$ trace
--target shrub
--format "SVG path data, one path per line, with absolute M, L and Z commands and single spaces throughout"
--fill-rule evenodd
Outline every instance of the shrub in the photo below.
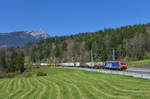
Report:
M 150 52 L 145 52 L 145 55 L 142 57 L 145 59 L 150 59 Z
M 8 78 L 12 78 L 16 76 L 18 74 L 14 72 L 15 73 L 8 73 L 7 76 Z
M 36 72 L 37 74 L 37 76 L 47 76 L 47 74 L 41 71 Z
M 20 74 L 18 73 L 13 72 L 11 73 L 0 73 L 0 78 L 12 78 Z
M 25 77 L 30 77 L 34 74 L 31 72 L 24 72 L 23 75 Z

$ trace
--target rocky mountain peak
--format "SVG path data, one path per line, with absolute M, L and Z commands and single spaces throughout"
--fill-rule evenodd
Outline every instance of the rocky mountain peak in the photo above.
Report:
M 40 37 L 44 38 L 45 39 L 49 37 L 47 33 L 41 30 L 37 30 L 35 31 L 25 31 L 26 35 L 27 34 L 33 35 L 32 36 L 37 38 Z
M 6 33 L 0 33 L 0 48 L 3 47 L 22 47 L 29 43 L 37 42 L 41 40 L 43 40 L 49 37 L 47 33 L 43 31 L 39 30 L 35 30 L 37 31 L 21 31 Z

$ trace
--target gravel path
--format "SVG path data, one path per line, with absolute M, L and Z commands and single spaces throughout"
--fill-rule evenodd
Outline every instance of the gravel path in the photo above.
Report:
M 127 71 L 129 70 L 124 71 L 114 70 L 100 69 L 91 69 L 87 68 L 73 67 L 56 67 L 58 68 L 62 68 L 75 69 L 83 70 L 90 71 L 99 72 L 106 73 L 117 74 L 131 76 L 141 78 L 150 79 L 150 72 L 134 71 Z
M 130 67 L 126 70 L 130 71 L 134 71 L 145 72 L 150 72 L 150 65 L 145 65 L 141 66 Z

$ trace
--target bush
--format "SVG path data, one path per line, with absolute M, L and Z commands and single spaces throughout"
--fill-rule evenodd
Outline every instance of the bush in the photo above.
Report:
M 41 71 L 38 71 L 37 74 L 37 76 L 47 76 L 47 74 Z
M 30 77 L 34 74 L 31 72 L 24 72 L 23 75 L 25 77 Z
M 12 78 L 20 74 L 18 73 L 13 72 L 11 73 L 0 73 L 0 78 Z
M 7 76 L 8 78 L 12 78 L 20 74 L 17 72 L 11 72 L 13 73 L 8 73 Z
M 145 52 L 145 55 L 142 57 L 145 59 L 150 59 L 150 52 Z

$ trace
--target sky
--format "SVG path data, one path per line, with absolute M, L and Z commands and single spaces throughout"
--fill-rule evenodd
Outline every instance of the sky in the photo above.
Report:
M 94 32 L 99 30 L 103 30 L 105 28 L 116 28 L 121 26 L 139 24 L 145 24 L 150 22 L 150 0 L 0 0 L 0 33 L 4 33 L 17 31 L 21 31 L 42 30 L 49 34 L 51 36 L 57 36 L 68 35 L 85 32 Z

